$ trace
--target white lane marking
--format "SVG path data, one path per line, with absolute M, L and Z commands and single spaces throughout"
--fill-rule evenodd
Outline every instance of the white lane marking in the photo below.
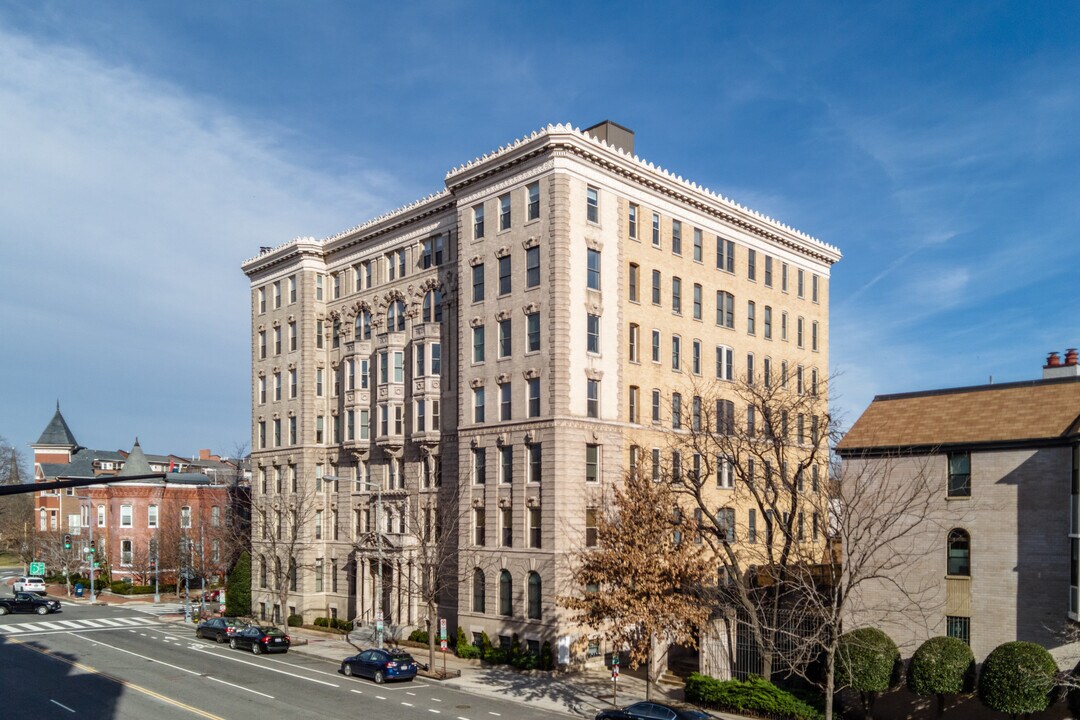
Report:
M 358 690 L 354 689 L 351 689 L 351 692 L 358 694 L 363 694 L 363 691 Z
M 341 678 L 341 671 L 335 672 L 331 672 L 323 671 L 301 665 L 297 665 L 285 661 L 270 657 L 266 657 L 265 661 L 283 665 L 287 667 L 302 669 L 308 672 Z M 209 645 L 212 646 L 216 645 L 216 642 Z
M 147 656 L 92 639 L 83 634 L 69 633 L 72 635 L 83 639 L 94 644 L 99 645 L 155 663 L 193 675 L 200 676 L 202 673 L 178 666 Z
M 123 627 L 122 624 L 114 620 L 103 618 L 99 618 L 97 621 L 111 627 Z
M 457 719 L 458 720 L 469 720 L 469 718 L 466 718 L 462 716 L 458 716 Z
M 74 714 L 76 711 L 56 701 L 57 700 L 50 699 L 50 702 L 68 711 L 69 712 Z
M 211 680 L 242 690 L 244 690 L 269 699 L 274 699 L 274 696 L 259 692 L 243 686 L 228 682 L 212 676 L 206 676 Z
M 442 700 L 437 698 L 431 698 L 433 701 L 438 702 L 442 702 Z
M 83 627 L 97 628 L 102 627 L 94 620 L 80 619 L 82 620 L 76 620 L 68 621 L 78 624 L 78 626 Z
M 165 635 L 164 638 L 168 641 L 175 641 L 177 638 L 171 636 Z
M 388 698 L 381 696 L 374 696 L 378 699 L 383 700 L 384 700 Z
M 28 623 L 22 623 L 19 625 L 20 631 L 25 631 L 29 630 L 33 631 L 37 631 L 48 628 L 39 628 L 36 624 L 27 622 Z
M 263 669 L 264 670 L 285 675 L 310 682 L 332 687 L 340 687 L 340 685 L 288 672 L 271 667 L 263 663 L 255 663 L 244 660 L 237 657 L 232 657 L 226 653 L 211 652 L 198 645 L 193 645 L 190 647 L 198 653 L 206 654 L 222 660 L 227 660 Z
M 401 704 L 408 707 L 413 707 L 413 704 L 408 702 L 402 701 L 401 700 Z
M 428 711 L 428 712 L 436 714 L 441 714 L 441 711 L 436 709 L 429 708 Z
M 57 630 L 64 629 L 68 629 L 61 625 L 56 623 L 40 621 L 38 624 L 44 626 L 48 629 Z
M 495 716 L 501 716 L 501 714 L 497 712 L 491 711 L 489 711 L 489 714 Z
M 5 633 L 13 634 L 19 632 L 14 626 L 0 625 L 0 632 Z
M 417 694 L 413 692 L 406 691 L 406 694 L 411 696 L 415 696 Z
M 114 618 L 115 621 L 123 624 L 130 625 L 136 625 L 141 626 L 152 622 L 154 621 L 148 619 L 126 618 Z
M 71 627 L 78 628 L 82 627 L 78 622 L 69 620 L 59 620 L 58 623 L 64 626 L 71 628 Z

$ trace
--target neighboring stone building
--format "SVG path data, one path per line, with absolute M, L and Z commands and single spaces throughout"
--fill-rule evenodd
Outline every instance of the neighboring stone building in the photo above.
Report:
M 77 544 L 88 544 L 92 531 L 99 558 L 107 563 L 113 580 L 130 578 L 141 583 L 148 579 L 152 542 L 158 546 L 157 557 L 163 581 L 172 579 L 181 565 L 181 544 L 188 548 L 189 560 L 203 542 L 206 552 L 195 555 L 195 566 L 210 575 L 220 575 L 227 571 L 236 547 L 246 541 L 234 536 L 231 520 L 246 494 L 225 481 L 219 482 L 199 472 L 186 472 L 190 463 L 177 456 L 146 456 L 137 439 L 130 452 L 93 450 L 79 445 L 58 406 L 54 416 L 33 447 L 36 482 L 81 478 L 138 476 L 160 472 L 164 478 L 119 482 L 53 491 L 41 491 L 35 494 L 36 532 L 44 534 L 70 533 Z
M 449 172 L 439 193 L 323 240 L 300 238 L 263 252 L 242 264 L 252 287 L 253 505 L 290 492 L 299 500 L 318 488 L 315 501 L 324 527 L 310 527 L 300 574 L 290 605 L 309 618 L 326 612 L 369 622 L 375 617 L 374 483 L 382 488 L 384 553 L 382 612 L 390 624 L 407 627 L 426 621 L 414 590 L 423 574 L 416 548 L 435 508 L 452 509 L 457 567 L 444 576 L 440 613 L 471 636 L 482 632 L 508 643 L 513 633 L 534 648 L 550 640 L 565 661 L 572 631 L 555 599 L 568 592 L 573 557 L 590 543 L 590 522 L 626 469 L 632 444 L 648 447 L 647 435 L 669 428 L 673 393 L 695 375 L 730 381 L 773 363 L 825 375 L 828 367 L 828 290 L 830 266 L 840 258 L 838 250 L 635 157 L 633 133 L 610 122 L 583 131 L 560 125 L 549 127 Z M 252 599 L 268 614 L 274 613 L 271 592 L 256 579 Z M 260 530 L 252 532 L 258 564 Z
M 837 447 L 849 471 L 879 482 L 904 483 L 926 472 L 939 490 L 928 511 L 932 522 L 922 524 L 912 538 L 914 556 L 922 557 L 885 582 L 869 586 L 849 601 L 851 626 L 877 626 L 889 634 L 908 657 L 927 638 L 938 635 L 958 636 L 970 644 L 979 663 L 1000 643 L 1017 640 L 1037 642 L 1064 658 L 1066 642 L 1062 634 L 1070 620 L 1080 620 L 1080 523 L 1080 367 L 1075 350 L 1069 350 L 1063 364 L 1057 353 L 1051 354 L 1041 380 L 877 396 Z M 898 592 L 917 592 L 922 599 L 922 618 L 892 612 Z

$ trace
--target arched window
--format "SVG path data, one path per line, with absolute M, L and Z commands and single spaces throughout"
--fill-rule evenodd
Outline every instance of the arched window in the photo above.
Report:
M 365 309 L 358 313 L 355 322 L 355 339 L 360 340 L 370 340 L 371 336 L 371 316 L 369 310 Z
M 405 330 L 405 303 L 401 300 L 397 300 L 389 306 L 387 313 L 387 332 L 400 332 Z
M 423 322 L 442 322 L 442 292 L 436 289 L 432 289 L 426 294 L 423 301 L 422 312 L 422 316 Z
M 501 570 L 499 580 L 499 611 L 501 615 L 508 616 L 512 615 L 513 610 L 512 593 L 512 579 L 509 570 Z
M 954 529 L 949 532 L 947 554 L 947 574 L 953 576 L 970 576 L 970 535 L 963 529 Z
M 473 585 L 473 612 L 480 613 L 486 613 L 485 573 L 478 568 L 474 570 Z
M 541 580 L 540 575 L 534 571 L 529 573 L 527 586 L 528 588 L 528 617 L 531 619 L 541 619 Z

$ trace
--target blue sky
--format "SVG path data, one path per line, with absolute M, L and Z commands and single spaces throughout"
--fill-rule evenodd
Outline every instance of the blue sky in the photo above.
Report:
M 852 423 L 876 393 L 1037 378 L 1046 352 L 1080 345 L 1080 45 L 1080 3 L 484 3 L 220 2 L 0 2 L 0 370 L 0 434 L 19 446 L 35 441 L 58 399 L 81 444 L 126 449 L 137 434 L 148 452 L 194 453 L 202 446 L 226 453 L 249 438 L 249 315 L 242 260 L 297 235 L 326 236 L 440 188 L 447 169 L 552 122 L 585 127 L 607 117 L 635 130 L 638 155 L 841 248 L 846 257 L 832 269 L 831 338 L 834 410 Z

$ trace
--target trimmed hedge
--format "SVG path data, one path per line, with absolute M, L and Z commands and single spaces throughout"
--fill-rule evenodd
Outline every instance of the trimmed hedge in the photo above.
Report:
M 289 615 L 287 619 L 287 626 L 292 627 L 301 627 L 303 624 L 303 616 L 298 614 L 293 615 Z
M 1002 644 L 993 650 L 983 663 L 978 682 L 978 697 L 990 709 L 1015 715 L 1042 711 L 1050 705 L 1056 684 L 1055 679 L 1058 668 L 1053 658 L 1046 649 L 1036 643 L 1016 641 Z
M 314 621 L 314 626 L 319 627 L 326 627 L 347 632 L 352 629 L 352 624 L 350 621 L 340 618 L 336 618 L 316 617 Z
M 414 630 L 409 634 L 408 639 L 409 641 L 427 645 L 429 641 L 429 634 L 427 630 L 419 628 Z
M 110 584 L 109 588 L 113 593 L 123 595 L 140 595 L 153 594 L 155 590 L 153 585 L 134 585 L 130 584 L 125 581 L 117 581 Z M 175 584 L 160 585 L 159 589 L 161 593 L 168 593 L 175 592 Z M 89 589 L 88 581 L 83 583 L 87 593 Z
M 968 644 L 958 638 L 939 636 L 931 638 L 922 644 L 912 656 L 907 675 L 907 685 L 913 694 L 924 696 L 967 693 L 974 689 L 975 666 L 973 653 Z
M 898 648 L 889 636 L 877 628 L 868 627 L 856 629 L 840 636 L 836 662 L 837 687 L 849 687 L 861 693 L 883 692 L 893 686 L 900 655 Z
M 761 677 L 753 676 L 744 681 L 736 680 L 723 681 L 693 672 L 684 684 L 685 699 L 691 703 L 726 712 L 748 713 L 781 720 L 819 720 L 823 717 L 816 709 Z

